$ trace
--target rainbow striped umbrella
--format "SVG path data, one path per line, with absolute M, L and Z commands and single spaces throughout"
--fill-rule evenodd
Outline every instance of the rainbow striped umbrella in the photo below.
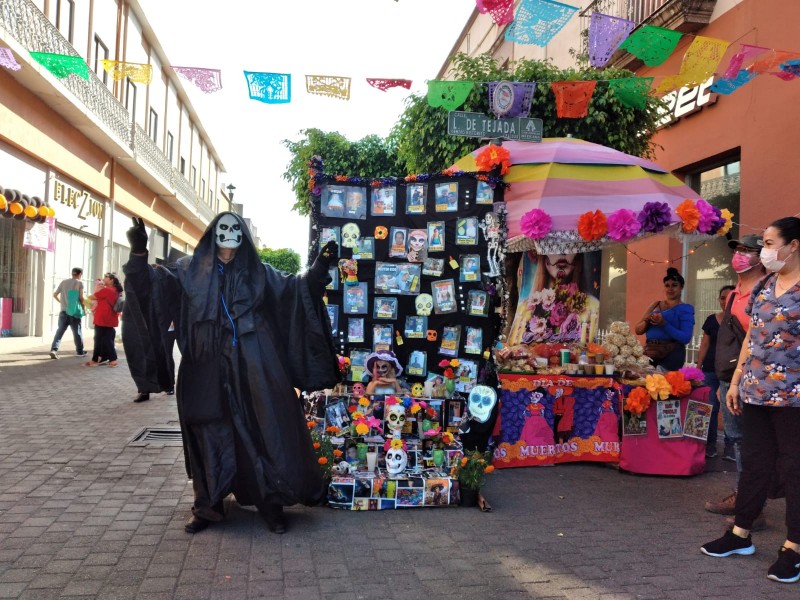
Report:
M 512 165 L 503 180 L 511 185 L 505 192 L 508 231 L 507 250 L 511 252 L 534 250 L 540 253 L 583 252 L 599 249 L 610 241 L 585 242 L 577 233 L 578 216 L 588 211 L 602 210 L 606 215 L 623 207 L 638 213 L 646 202 L 667 202 L 672 210 L 674 223 L 667 232 L 677 231 L 679 219 L 673 210 L 686 199 L 700 199 L 699 195 L 673 175 L 649 160 L 629 155 L 601 145 L 572 138 L 546 138 L 540 143 L 509 141 L 502 144 L 509 152 Z M 533 240 L 525 236 L 520 229 L 520 219 L 534 207 L 543 210 L 553 219 L 552 232 L 540 240 Z M 456 162 L 454 168 L 465 171 L 477 171 L 475 156 L 485 147 L 481 147 Z

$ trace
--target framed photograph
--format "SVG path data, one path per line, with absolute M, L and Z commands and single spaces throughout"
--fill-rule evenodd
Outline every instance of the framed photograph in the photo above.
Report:
M 366 218 L 367 198 L 367 192 L 365 187 L 351 187 L 349 186 L 345 188 L 345 204 L 344 217 L 349 218 L 353 218 L 362 220 Z
M 334 338 L 338 336 L 338 329 L 339 305 L 328 304 L 326 307 L 331 327 L 331 333 Z
M 346 401 L 342 399 L 337 399 L 326 405 L 326 426 L 334 426 L 339 428 L 340 430 L 349 425 L 350 421 L 349 415 L 347 409 Z
M 422 269 L 422 274 L 426 276 L 437 277 L 441 277 L 444 271 L 444 258 L 433 258 L 427 257 L 424 262 Z
M 427 316 L 406 316 L 404 332 L 404 337 L 407 339 L 424 339 L 426 335 L 428 320 Z
M 407 375 L 424 377 L 427 372 L 427 353 L 421 350 L 417 350 L 410 353 L 406 371 Z
M 437 314 L 445 314 L 457 312 L 454 283 L 453 279 L 447 279 L 432 282 L 431 286 L 434 305 L 434 312 Z
M 447 392 L 446 386 L 443 375 L 439 373 L 429 373 L 424 384 L 424 392 L 426 397 L 431 398 L 443 398 L 446 396 Z
M 321 198 L 321 211 L 323 215 L 330 217 L 343 218 L 345 214 L 345 186 L 333 185 L 335 186 L 324 186 Z
M 455 326 L 445 326 L 443 329 L 440 344 L 439 354 L 454 357 L 458 355 L 461 335 L 461 325 L 457 325 Z
M 373 324 L 373 351 L 376 352 L 382 350 L 392 350 L 392 336 L 393 330 L 392 325 Z
M 445 506 L 449 504 L 449 495 L 450 479 L 429 479 L 425 481 L 425 486 L 424 504 L 427 506 Z
M 366 369 L 366 357 L 370 354 L 370 350 L 366 349 L 352 349 L 349 356 L 351 361 L 350 372 L 350 380 L 354 382 L 363 382 Z
M 483 344 L 482 337 L 483 330 L 479 327 L 475 327 L 467 326 L 465 332 L 465 347 L 464 352 L 467 354 L 473 354 L 478 355 L 482 354 L 482 348 Z
M 426 408 L 426 415 L 434 423 L 434 428 L 441 426 L 443 419 L 443 400 L 431 400 Z
M 331 281 L 326 287 L 327 290 L 339 291 L 340 273 L 338 267 L 331 267 L 328 271 L 329 276 L 331 279 Z
M 460 263 L 459 282 L 473 282 L 480 281 L 480 255 L 476 254 L 463 254 L 460 258 Z
M 353 258 L 360 260 L 374 260 L 375 256 L 374 245 L 374 237 L 364 237 L 357 240 L 353 254 Z
M 456 245 L 478 245 L 478 223 L 477 218 L 471 217 L 466 218 L 459 218 L 456 222 Z
M 407 228 L 401 227 L 391 227 L 390 234 L 390 238 L 391 244 L 389 254 L 390 257 L 399 258 L 406 258 L 406 240 L 408 232 Z
M 480 290 L 469 290 L 468 295 L 468 314 L 471 316 L 475 316 L 484 317 L 488 316 L 488 296 L 487 292 Z
M 395 216 L 396 212 L 396 187 L 388 187 L 386 188 L 375 188 L 372 190 L 371 205 L 371 215 L 388 217 Z
M 448 212 L 457 212 L 458 208 L 458 182 L 443 183 L 435 184 L 435 211 L 439 213 Z
M 447 427 L 458 427 L 460 424 L 463 416 L 464 406 L 462 401 L 457 399 L 452 399 L 447 401 Z
M 400 294 L 400 290 L 398 264 L 396 263 L 377 262 L 375 269 L 375 279 L 374 286 L 375 292 Z
M 406 185 L 406 214 L 426 214 L 427 184 L 421 183 L 415 183 Z
M 363 282 L 355 285 L 344 286 L 343 302 L 344 308 L 344 313 L 349 314 L 367 314 L 367 284 Z
M 414 263 L 423 263 L 427 256 L 427 246 L 428 242 L 427 231 L 423 229 L 412 229 L 408 232 L 407 243 L 407 249 L 406 256 L 408 261 Z
M 490 205 L 494 203 L 494 191 L 489 183 L 482 181 L 477 181 L 476 200 L 476 204 L 488 204 Z
M 341 248 L 341 242 L 340 227 L 336 226 L 330 226 L 328 227 L 323 227 L 320 234 L 320 240 L 319 245 L 321 249 L 328 241 L 334 240 Z
M 348 330 L 347 341 L 349 344 L 356 343 L 364 343 L 364 318 L 348 318 Z
M 443 252 L 445 249 L 445 229 L 443 221 L 432 221 L 427 224 L 428 238 L 428 252 Z
M 398 304 L 397 298 L 391 297 L 376 296 L 374 299 L 373 316 L 374 319 L 385 319 L 396 320 L 397 316 Z
M 421 265 L 409 263 L 401 263 L 397 265 L 397 277 L 399 289 L 399 293 L 406 295 L 417 295 L 420 291 L 420 281 Z
M 456 370 L 456 379 L 455 386 L 457 392 L 468 393 L 477 384 L 478 362 L 470 359 L 461 359 L 459 367 Z

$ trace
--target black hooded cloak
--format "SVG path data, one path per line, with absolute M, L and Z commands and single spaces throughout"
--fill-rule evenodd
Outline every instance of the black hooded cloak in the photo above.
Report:
M 163 389 L 162 378 L 166 330 L 170 321 L 175 323 L 175 333 L 182 358 L 177 379 L 176 394 L 188 472 L 193 481 L 195 497 L 194 514 L 208 520 L 220 520 L 223 498 L 232 491 L 240 505 L 318 503 L 324 495 L 324 484 L 313 448 L 300 401 L 294 389 L 317 390 L 333 386 L 339 379 L 338 362 L 322 297 L 328 280 L 328 268 L 318 260 L 305 276 L 291 276 L 261 263 L 247 226 L 237 214 L 244 237 L 233 260 L 223 265 L 218 259 L 214 234 L 216 223 L 224 213 L 215 218 L 204 233 L 193 256 L 180 259 L 173 268 L 148 265 L 147 256 L 131 256 L 125 267 L 127 299 L 123 341 L 132 374 L 140 390 Z

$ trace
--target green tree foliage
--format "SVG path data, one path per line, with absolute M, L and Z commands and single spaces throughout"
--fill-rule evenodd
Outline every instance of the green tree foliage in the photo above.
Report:
M 309 186 L 310 179 L 307 163 L 315 155 L 323 158 L 326 173 L 370 177 L 397 176 L 405 171 L 404 166 L 398 164 L 396 150 L 392 142 L 383 139 L 376 135 L 371 135 L 353 143 L 337 132 L 324 132 L 318 129 L 307 129 L 300 132 L 304 137 L 298 141 L 284 140 L 283 144 L 288 148 L 292 155 L 292 159 L 283 178 L 291 183 L 296 199 L 293 209 L 305 216 L 310 212 L 311 196 Z
M 291 249 L 284 248 L 275 250 L 265 247 L 258 250 L 259 256 L 261 261 L 270 265 L 279 270 L 292 274 L 297 274 L 300 270 L 301 262 L 300 255 Z

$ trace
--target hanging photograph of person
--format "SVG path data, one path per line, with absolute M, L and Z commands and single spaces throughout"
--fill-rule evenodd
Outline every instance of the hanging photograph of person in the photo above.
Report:
M 422 183 L 415 183 L 406 185 L 406 214 L 425 214 L 426 212 L 427 184 Z
M 377 262 L 375 270 L 375 280 L 374 287 L 376 292 L 391 293 L 400 293 L 399 274 L 398 265 L 394 263 Z
M 355 285 L 351 285 L 345 286 L 344 293 L 344 313 L 349 314 L 367 314 L 367 284 L 363 282 Z
M 346 189 L 344 217 L 349 218 L 353 218 L 362 220 L 366 218 L 366 201 L 367 197 L 366 188 L 362 187 L 347 187 Z
M 338 335 L 338 309 L 339 309 L 338 305 L 329 304 L 326 306 L 331 328 L 331 332 L 334 338 Z
M 406 258 L 406 246 L 407 228 L 401 227 L 391 227 L 390 237 L 391 243 L 389 254 L 390 257 L 399 258 Z
M 386 188 L 375 188 L 372 190 L 371 211 L 372 216 L 395 216 L 396 212 L 396 187 L 388 187 Z
M 478 227 L 477 218 L 470 217 L 468 218 L 459 218 L 456 222 L 456 245 L 478 245 Z
M 426 364 L 427 362 L 427 352 L 416 350 L 410 353 L 406 372 L 408 375 L 419 376 L 425 376 L 427 372 Z
M 434 303 L 434 312 L 437 314 L 445 314 L 452 313 L 457 311 L 457 303 L 456 305 L 454 282 L 452 279 L 433 281 L 431 284 Z
M 432 221 L 427 224 L 428 238 L 428 252 L 443 252 L 445 249 L 445 229 L 443 221 Z
M 341 399 L 337 399 L 326 406 L 326 427 L 331 426 L 337 427 L 341 430 L 348 426 L 350 422 L 349 416 L 347 410 L 346 402 Z
M 450 182 L 448 183 L 440 183 L 435 185 L 435 210 L 440 213 L 447 212 L 457 212 L 458 208 L 458 182 Z
M 482 352 L 482 329 L 478 327 L 474 327 L 466 326 L 465 345 L 464 353 L 471 354 L 480 355 Z
M 366 370 L 366 359 L 370 352 L 368 349 L 352 349 L 350 352 L 350 358 L 351 362 L 350 369 L 350 381 L 363 383 Z
M 423 263 L 422 274 L 426 276 L 437 277 L 441 277 L 444 271 L 444 259 L 427 257 Z
M 477 181 L 476 204 L 494 204 L 494 191 L 488 182 L 481 181 Z
M 338 267 L 330 267 L 329 270 L 329 277 L 331 278 L 331 282 L 327 285 L 325 289 L 329 290 L 338 291 L 339 287 L 340 279 L 340 273 Z
M 392 350 L 392 325 L 387 325 L 373 324 L 373 351 L 377 352 L 381 350 Z
M 453 427 L 457 428 L 460 424 L 463 414 L 463 404 L 461 400 L 449 400 L 447 403 L 447 422 L 448 430 Z
M 404 337 L 408 339 L 424 339 L 426 334 L 428 319 L 424 316 L 406 316 L 404 332 Z
M 357 260 L 374 260 L 375 257 L 374 252 L 374 237 L 364 237 L 357 240 L 353 254 L 353 258 Z
M 375 297 L 374 300 L 373 319 L 386 319 L 395 320 L 397 316 L 398 305 L 397 298 L 391 297 Z
M 533 252 L 523 253 L 517 272 L 518 303 L 507 341 L 508 345 L 528 344 L 538 342 L 557 342 L 585 344 L 594 340 L 597 333 L 600 303 L 597 295 L 600 285 L 601 252 L 537 255 Z
M 342 218 L 345 214 L 345 186 L 325 186 L 322 191 L 321 206 L 321 211 L 323 215 L 330 217 Z
M 468 311 L 469 315 L 474 316 L 484 317 L 488 316 L 488 296 L 487 292 L 480 290 L 469 290 L 468 295 Z
M 349 344 L 356 343 L 364 343 L 364 318 L 348 318 L 348 335 L 347 340 Z
M 340 247 L 341 245 L 340 227 L 336 226 L 332 226 L 328 227 L 323 227 L 320 234 L 320 242 L 319 244 L 321 249 L 328 241 L 335 241 Z
M 459 367 L 456 370 L 456 375 L 455 390 L 464 393 L 470 392 L 477 382 L 478 363 L 475 361 L 461 358 Z
M 480 281 L 480 256 L 477 254 L 466 254 L 461 256 L 460 264 L 459 281 L 462 282 L 471 282 Z
M 446 326 L 443 328 L 439 353 L 445 356 L 449 356 L 453 357 L 457 356 L 460 343 L 461 333 L 461 328 L 460 324 L 455 326 Z
M 408 232 L 407 247 L 407 252 L 406 256 L 408 261 L 414 263 L 423 263 L 427 256 L 427 245 L 428 239 L 426 230 L 420 229 L 413 229 Z
M 421 264 L 401 263 L 397 265 L 397 280 L 400 293 L 406 295 L 415 295 L 419 293 L 420 289 L 420 280 Z

